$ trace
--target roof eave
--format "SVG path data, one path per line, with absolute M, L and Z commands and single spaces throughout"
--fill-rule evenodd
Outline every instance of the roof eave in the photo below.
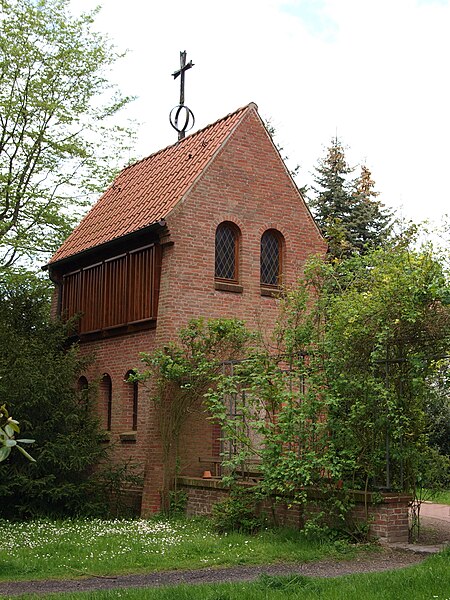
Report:
M 166 227 L 166 221 L 163 219 L 160 220 L 147 226 L 143 227 L 125 235 L 117 237 L 102 244 L 93 246 L 82 251 L 63 258 L 59 260 L 52 261 L 41 267 L 41 270 L 45 271 L 49 271 L 54 268 L 59 268 L 74 261 L 98 252 L 99 250 L 103 251 L 113 247 L 119 243 L 127 242 L 140 235 L 153 231 L 161 230 Z

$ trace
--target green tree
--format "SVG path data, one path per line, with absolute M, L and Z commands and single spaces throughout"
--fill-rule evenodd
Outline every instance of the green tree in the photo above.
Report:
M 326 156 L 319 160 L 314 180 L 317 187 L 313 189 L 317 194 L 309 203 L 316 221 L 329 243 L 330 251 L 333 256 L 341 256 L 347 254 L 351 249 L 350 237 L 348 232 L 353 201 L 351 186 L 348 181 L 348 176 L 353 170 L 347 163 L 344 149 L 339 139 L 335 137 L 328 148 Z
M 344 489 L 414 491 L 427 482 L 427 471 L 438 456 L 430 446 L 429 398 L 444 355 L 448 355 L 450 347 L 450 281 L 441 263 L 430 248 L 412 249 L 417 240 L 399 241 L 361 255 L 354 253 L 349 259 L 330 262 L 315 259 L 308 266 L 297 288 L 286 292 L 277 328 L 278 353 L 257 352 L 235 368 L 233 373 L 220 378 L 217 388 L 209 392 L 209 405 L 236 451 L 228 465 L 237 474 L 252 459 L 258 459 L 263 477 L 258 492 L 267 497 L 277 496 L 305 506 L 308 486 L 320 490 L 325 500 L 325 515 L 345 510 L 344 495 L 335 491 L 342 479 Z M 232 398 L 235 416 L 231 419 L 223 399 Z M 446 459 L 441 456 L 438 468 L 445 477 Z
M 345 156 L 345 150 L 340 140 L 336 136 L 328 147 L 326 156 L 319 160 L 315 175 L 316 195 L 308 202 L 318 224 L 328 241 L 331 257 L 344 257 L 356 252 L 363 253 L 385 241 L 389 232 L 389 226 L 391 215 L 376 198 L 378 194 L 374 189 L 374 183 L 369 170 L 366 166 L 362 166 L 360 176 L 354 179 L 349 176 L 355 171 L 348 163 Z
M 333 441 L 339 451 L 345 453 L 351 451 L 356 460 L 346 475 L 359 485 L 375 485 L 406 491 L 414 490 L 421 477 L 421 462 L 429 447 L 427 432 L 427 406 L 431 386 L 442 356 L 448 354 L 450 339 L 449 281 L 440 263 L 428 247 L 413 251 L 408 242 L 402 241 L 389 248 L 383 248 L 337 265 L 328 279 L 330 289 L 326 293 L 326 355 L 325 368 L 328 392 L 332 399 L 329 417 Z
M 130 140 L 131 131 L 112 124 L 117 112 L 129 102 L 108 80 L 108 69 L 120 56 L 107 40 L 91 28 L 96 11 L 74 18 L 68 11 L 69 0 L 0 0 L 0 266 L 11 265 L 20 258 L 52 253 L 67 235 L 83 208 L 89 203 L 90 194 L 104 188 L 118 165 L 114 157 L 123 157 L 125 148 Z
M 96 470 L 97 463 L 105 456 L 105 447 L 99 443 L 100 431 L 92 405 L 96 398 L 82 397 L 76 388 L 76 382 L 87 361 L 81 358 L 76 346 L 68 344 L 65 326 L 49 317 L 49 288 L 48 283 L 30 275 L 13 273 L 8 269 L 0 272 L 0 405 L 5 404 L 20 424 L 23 437 L 36 439 L 32 453 L 37 462 L 31 463 L 18 452 L 11 453 L 6 461 L 0 463 L 0 518 L 43 514 L 65 516 L 73 514 L 104 511 L 108 506 L 101 472 Z
M 353 201 L 350 215 L 349 234 L 351 244 L 358 252 L 362 253 L 386 241 L 390 232 L 392 215 L 377 199 L 379 193 L 374 190 L 375 183 L 372 178 L 370 170 L 362 164 L 360 176 L 355 179 L 353 183 Z
M 435 373 L 430 377 L 429 394 L 426 407 L 429 439 L 431 445 L 436 448 L 440 454 L 450 457 L 450 359 L 446 358 L 441 361 Z

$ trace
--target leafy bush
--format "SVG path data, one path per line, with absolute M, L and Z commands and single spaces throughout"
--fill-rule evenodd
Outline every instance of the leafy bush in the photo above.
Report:
M 236 531 L 242 533 L 256 533 L 267 524 L 267 520 L 263 514 L 261 514 L 258 506 L 258 499 L 253 490 L 235 488 L 231 492 L 229 496 L 213 506 L 213 521 L 215 529 L 220 533 Z
M 431 408 L 440 415 L 448 384 L 441 358 L 450 354 L 450 281 L 442 263 L 429 246 L 415 250 L 408 240 L 398 239 L 390 246 L 342 261 L 329 262 L 313 258 L 296 288 L 285 292 L 272 346 L 255 352 L 220 378 L 216 387 L 207 393 L 209 409 L 221 425 L 222 436 L 234 453 L 225 463 L 232 476 L 243 471 L 242 465 L 257 461 L 261 477 L 260 488 L 268 498 L 288 499 L 303 510 L 307 529 L 312 530 L 340 527 L 357 539 L 365 536 L 366 528 L 356 530 L 345 523 L 344 518 L 351 506 L 351 498 L 345 490 L 414 492 L 422 481 L 430 485 L 426 475 L 431 472 L 422 459 L 434 461 L 443 475 L 448 474 L 445 457 L 438 464 L 430 452 L 430 441 L 441 452 L 448 422 L 430 418 Z M 240 511 L 232 503 L 223 509 L 223 517 L 238 518 Z M 311 491 L 318 491 L 313 519 L 309 519 Z M 441 368 L 445 377 L 438 379 Z
M 175 517 L 183 515 L 185 513 L 188 500 L 188 496 L 186 491 L 182 490 L 171 490 L 169 493 L 169 516 L 173 516 Z

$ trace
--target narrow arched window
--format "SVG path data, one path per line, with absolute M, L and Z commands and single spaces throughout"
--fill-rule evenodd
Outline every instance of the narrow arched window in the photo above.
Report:
M 107 431 L 111 431 L 112 419 L 112 381 L 110 376 L 106 373 L 104 373 L 101 380 L 100 385 L 100 395 L 101 417 L 103 426 Z
M 88 381 L 86 377 L 85 376 L 81 376 L 78 380 L 77 385 L 78 392 L 84 392 L 88 387 Z
M 89 386 L 87 378 L 85 376 L 81 376 L 78 380 L 77 385 L 78 396 L 80 405 L 84 406 L 85 410 L 89 409 L 88 408 L 89 402 Z
M 138 425 L 138 381 L 130 381 L 129 378 L 131 375 L 135 375 L 135 371 L 129 370 L 125 376 L 125 381 L 127 381 L 129 386 L 130 386 L 131 392 L 129 395 L 129 403 L 127 409 L 127 414 L 129 410 L 131 413 L 131 427 L 132 431 L 137 431 Z
M 215 278 L 218 279 L 238 282 L 238 262 L 239 240 L 239 231 L 236 225 L 230 222 L 223 222 L 217 228 L 215 238 Z
M 261 238 L 260 274 L 261 285 L 268 286 L 274 286 L 278 287 L 281 283 L 282 265 L 282 235 L 276 230 L 270 229 L 265 231 Z

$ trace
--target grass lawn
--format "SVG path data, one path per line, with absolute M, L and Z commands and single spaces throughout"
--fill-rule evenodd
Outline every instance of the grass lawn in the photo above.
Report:
M 266 531 L 254 536 L 239 534 L 219 535 L 213 531 L 209 521 L 205 519 L 187 520 L 173 520 L 151 519 L 147 520 L 79 520 L 58 522 L 43 520 L 15 523 L 0 520 L 0 580 L 15 580 L 74 577 L 84 574 L 102 575 L 132 573 L 160 570 L 198 568 L 207 566 L 273 563 L 278 561 L 291 562 L 305 562 L 331 556 L 352 556 L 356 552 L 347 544 L 306 540 L 301 532 L 292 530 Z
M 428 559 L 422 564 L 399 571 L 370 574 L 360 574 L 336 578 L 322 579 L 297 576 L 286 578 L 263 577 L 254 583 L 205 585 L 201 586 L 180 586 L 169 588 L 62 594 L 49 595 L 49 600 L 111 600 L 120 598 L 124 600 L 279 600 L 440 600 L 450 600 L 450 550 Z M 32 596 L 21 596 L 23 600 L 32 598 Z
M 424 496 L 425 501 L 429 501 L 442 504 L 446 504 L 450 505 L 450 490 L 446 490 L 442 491 L 425 491 Z

